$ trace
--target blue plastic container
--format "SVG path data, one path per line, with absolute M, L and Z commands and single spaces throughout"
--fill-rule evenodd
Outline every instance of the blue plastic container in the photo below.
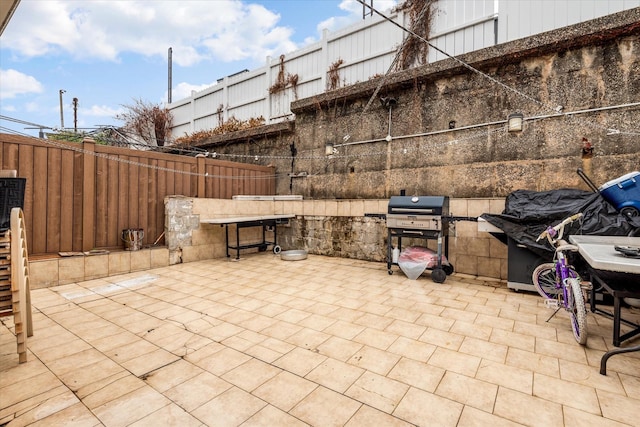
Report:
M 619 211 L 626 216 L 640 216 L 640 172 L 636 171 L 622 176 L 606 183 L 599 187 L 600 194 Z

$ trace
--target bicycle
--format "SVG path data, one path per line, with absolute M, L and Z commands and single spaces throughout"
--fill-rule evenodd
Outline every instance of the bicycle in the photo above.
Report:
M 566 251 L 577 252 L 578 248 L 562 239 L 565 226 L 581 218 L 583 213 L 578 213 L 567 218 L 554 227 L 549 227 L 537 237 L 536 242 L 546 237 L 555 250 L 554 262 L 541 264 L 532 272 L 532 281 L 537 291 L 544 299 L 545 306 L 557 309 L 546 321 L 554 317 L 562 307 L 569 312 L 574 337 L 579 344 L 584 345 L 587 340 L 587 331 L 586 306 L 582 286 L 582 280 L 573 266 L 569 265 L 566 255 Z

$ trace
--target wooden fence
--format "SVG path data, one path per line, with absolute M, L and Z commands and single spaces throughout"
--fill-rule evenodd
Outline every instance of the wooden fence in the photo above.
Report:
M 122 230 L 132 228 L 143 228 L 145 235 L 144 244 L 151 244 L 161 237 L 165 227 L 164 197 L 170 195 L 181 195 L 204 198 L 230 198 L 234 195 L 275 195 L 275 168 L 210 159 L 127 149 L 100 145 L 87 141 L 80 143 L 45 141 L 33 138 L 4 134 L 0 134 L 0 169 L 17 170 L 17 177 L 26 178 L 24 209 L 30 255 L 85 251 L 96 248 L 105 249 L 123 247 Z

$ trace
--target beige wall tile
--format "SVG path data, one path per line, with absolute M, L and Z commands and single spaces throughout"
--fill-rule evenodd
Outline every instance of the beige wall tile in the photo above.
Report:
M 123 251 L 121 252 L 113 252 L 109 254 L 109 275 L 115 275 L 130 272 L 131 268 L 131 257 L 129 251 Z
M 135 271 L 146 270 L 150 269 L 151 264 L 150 253 L 150 249 L 145 249 L 138 251 L 131 251 L 131 271 Z
M 468 216 L 476 217 L 481 215 L 481 214 L 489 212 L 490 206 L 490 199 L 468 199 Z
M 58 285 L 59 269 L 58 258 L 47 260 L 29 261 L 29 276 L 31 289 L 36 289 Z
M 70 283 L 83 280 L 85 275 L 84 268 L 84 256 L 75 256 L 71 257 L 66 257 L 60 258 L 58 263 L 59 271 L 59 283 L 61 284 Z
M 159 247 L 157 248 L 152 248 L 150 251 L 150 258 L 151 268 L 164 267 L 168 265 L 168 261 L 169 257 L 168 248 L 164 247 Z
M 468 203 L 467 199 L 450 199 L 449 204 L 449 210 L 452 215 L 457 216 L 468 216 Z
M 350 216 L 351 214 L 351 204 L 349 200 L 338 200 L 337 203 L 337 216 Z
M 102 254 L 100 255 L 93 255 L 84 257 L 85 269 L 85 280 L 95 279 L 108 276 L 109 272 L 109 254 Z

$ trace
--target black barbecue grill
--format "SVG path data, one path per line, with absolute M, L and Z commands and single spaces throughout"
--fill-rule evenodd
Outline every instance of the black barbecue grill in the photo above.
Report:
M 448 238 L 449 222 L 452 218 L 449 214 L 449 198 L 445 196 L 392 196 L 389 201 L 386 222 L 388 233 L 387 265 L 389 274 L 392 274 L 392 265 L 398 265 L 392 258 L 392 241 L 396 237 L 398 250 L 402 251 L 402 238 L 421 239 L 437 239 L 437 265 L 432 269 L 431 276 L 433 281 L 437 283 L 443 283 L 447 275 L 453 273 L 453 267 L 449 265 L 443 265 L 442 260 L 443 250 L 445 258 L 448 257 Z

